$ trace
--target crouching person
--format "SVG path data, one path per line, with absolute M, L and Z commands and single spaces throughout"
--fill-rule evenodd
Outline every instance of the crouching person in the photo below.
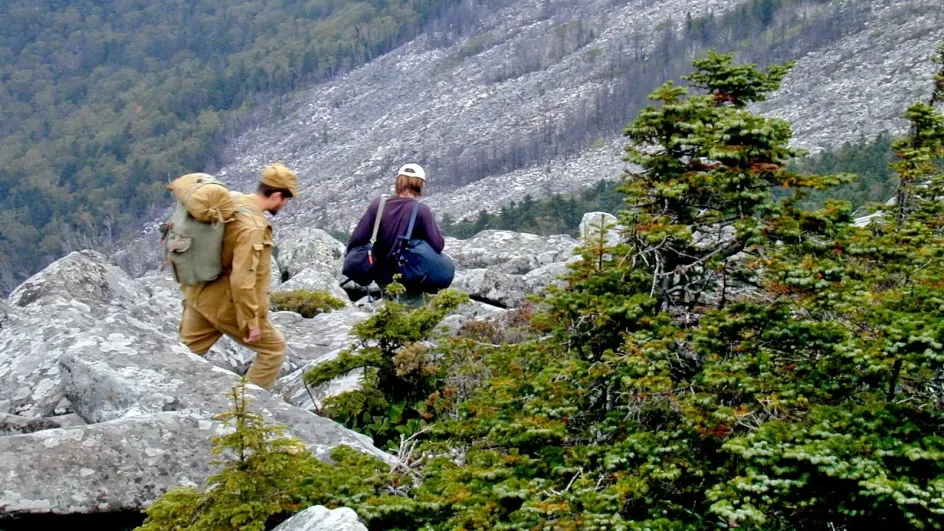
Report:
M 265 211 L 275 215 L 293 198 L 298 196 L 297 176 L 290 170 L 279 163 L 265 168 L 255 194 L 232 193 L 235 213 L 225 226 L 222 243 L 222 275 L 213 281 L 181 288 L 184 298 L 184 307 L 179 331 L 181 341 L 197 354 L 204 355 L 224 334 L 258 353 L 246 375 L 251 382 L 267 390 L 271 390 L 282 368 L 287 344 L 282 335 L 267 318 L 269 306 L 272 244 L 272 230 L 264 215 Z
M 365 285 L 374 280 L 385 294 L 395 275 L 400 275 L 398 282 L 406 288 L 406 294 L 396 297 L 399 301 L 413 307 L 423 304 L 425 293 L 435 293 L 449 286 L 453 280 L 455 269 L 454 263 L 443 251 L 445 240 L 429 207 L 419 201 L 427 177 L 424 169 L 419 164 L 406 164 L 398 171 L 395 183 L 395 195 L 391 197 L 385 195 L 372 202 L 352 233 L 347 246 L 346 271 L 359 269 L 362 274 L 352 279 Z

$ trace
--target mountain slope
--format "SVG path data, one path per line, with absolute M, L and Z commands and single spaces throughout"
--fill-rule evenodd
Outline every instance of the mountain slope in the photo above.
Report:
M 757 1 L 717 0 L 695 3 L 680 0 L 586 1 L 517 0 L 480 16 L 469 37 L 443 47 L 444 36 L 433 31 L 349 74 L 315 88 L 283 110 L 288 118 L 245 133 L 225 150 L 218 174 L 241 187 L 250 187 L 260 167 L 279 159 L 300 172 L 306 197 L 279 218 L 279 226 L 312 224 L 346 231 L 371 197 L 387 190 L 396 167 L 409 159 L 425 164 L 431 176 L 429 203 L 441 212 L 461 216 L 514 199 L 577 189 L 603 178 L 616 178 L 623 169 L 620 129 L 643 104 L 650 89 L 688 70 L 686 65 L 710 45 L 762 64 L 798 58 L 798 66 L 774 99 L 761 106 L 766 113 L 791 118 L 798 132 L 798 143 L 811 147 L 835 145 L 863 134 L 901 128 L 899 116 L 906 104 L 928 89 L 931 70 L 926 59 L 944 37 L 937 0 Z

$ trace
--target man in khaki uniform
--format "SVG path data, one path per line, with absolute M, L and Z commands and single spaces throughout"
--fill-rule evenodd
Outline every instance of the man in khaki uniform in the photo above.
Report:
M 253 383 L 270 391 L 281 370 L 285 356 L 286 343 L 282 335 L 267 319 L 270 293 L 272 230 L 264 215 L 266 211 L 274 215 L 298 194 L 296 174 L 277 162 L 263 171 L 261 181 L 255 194 L 232 193 L 237 211 L 225 227 L 222 250 L 223 275 L 211 282 L 183 288 L 184 308 L 179 332 L 181 341 L 197 354 L 204 355 L 224 334 L 253 350 L 258 354 L 248 370 L 247 377 Z

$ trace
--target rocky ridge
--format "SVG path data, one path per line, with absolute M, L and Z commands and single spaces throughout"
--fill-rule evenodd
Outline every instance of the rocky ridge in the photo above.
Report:
M 85 251 L 69 254 L 20 286 L 7 301 L 12 310 L 0 334 L 0 404 L 5 436 L 0 437 L 0 512 L 77 513 L 136 509 L 146 505 L 167 488 L 180 484 L 199 485 L 209 475 L 210 437 L 222 433 L 225 427 L 213 417 L 230 406 L 227 395 L 240 377 L 192 353 L 161 328 L 176 315 L 165 313 L 166 292 L 155 296 L 143 283 L 134 281 L 98 253 Z M 269 421 L 287 426 L 290 434 L 305 442 L 314 454 L 325 459 L 333 447 L 344 444 L 387 459 L 387 454 L 373 447 L 370 439 L 292 405 L 252 385 L 247 393 L 254 407 Z
M 166 271 L 153 271 L 134 279 L 100 253 L 82 250 L 63 257 L 19 286 L 0 306 L 0 494 L 0 513 L 41 513 L 72 514 L 141 510 L 169 488 L 179 485 L 201 486 L 211 472 L 210 438 L 227 429 L 213 417 L 231 406 L 227 396 L 255 354 L 225 337 L 204 358 L 193 354 L 176 339 L 181 306 L 179 293 Z M 251 384 L 247 392 L 253 406 L 269 421 L 288 427 L 288 434 L 305 442 L 314 454 L 325 460 L 333 447 L 344 444 L 389 460 L 391 456 L 373 446 L 370 440 L 314 413 L 324 398 L 357 387 L 359 375 L 355 372 L 317 389 L 308 388 L 301 377 L 307 369 L 329 360 L 352 344 L 351 327 L 368 317 L 374 306 L 369 297 L 353 301 L 338 287 L 343 245 L 324 232 L 312 228 L 284 241 L 274 270 L 285 274 L 272 283 L 276 292 L 311 286 L 306 279 L 316 278 L 348 302 L 344 308 L 308 319 L 292 312 L 272 312 L 272 320 L 285 334 L 289 348 L 282 376 L 271 394 Z M 444 332 L 455 333 L 468 321 L 499 317 L 529 294 L 555 282 L 580 243 L 567 236 L 546 237 L 488 230 L 468 240 L 449 239 L 447 251 L 457 262 L 457 288 L 466 289 L 476 299 L 445 320 Z M 323 514 L 313 509 L 284 529 L 361 529 L 344 513 Z M 324 527 L 334 517 L 340 527 Z

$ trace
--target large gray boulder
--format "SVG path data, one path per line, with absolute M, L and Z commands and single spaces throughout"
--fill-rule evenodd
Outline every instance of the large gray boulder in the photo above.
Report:
M 342 349 L 326 354 L 322 359 L 309 362 L 290 374 L 279 379 L 274 390 L 285 401 L 297 407 L 314 412 L 319 411 L 326 399 L 335 396 L 360 389 L 363 370 L 357 369 L 345 375 L 317 387 L 309 387 L 304 380 L 305 374 L 317 366 L 334 359 L 341 353 Z
M 131 280 L 123 271 L 99 253 L 91 251 L 83 251 L 72 253 L 55 262 L 29 279 L 12 292 L 7 301 L 11 306 L 20 308 L 45 306 L 72 301 L 95 305 L 105 304 L 120 307 L 128 307 L 147 300 L 148 294 L 144 288 Z
M 316 316 L 311 319 L 303 319 L 298 314 L 288 317 L 301 325 L 294 328 L 297 334 L 288 339 L 290 357 L 292 361 L 292 371 L 278 380 L 274 391 L 287 402 L 310 411 L 319 410 L 324 399 L 358 388 L 362 371 L 355 371 L 317 388 L 309 388 L 304 381 L 304 374 L 316 366 L 336 358 L 342 350 L 354 344 L 355 338 L 350 334 L 354 325 L 368 318 L 370 314 L 362 309 L 349 308 Z
M 528 291 L 524 276 L 519 274 L 510 274 L 503 271 L 499 267 L 484 269 L 476 269 L 457 271 L 452 287 L 465 292 L 473 299 L 503 308 L 511 308 L 516 306 L 526 298 Z
M 5 436 L 29 433 L 60 427 L 57 423 L 50 419 L 42 418 L 33 418 L 10 414 L 0 413 L 0 437 Z
M 445 251 L 455 262 L 458 269 L 481 269 L 490 268 L 502 273 L 514 275 L 522 275 L 547 264 L 566 261 L 572 257 L 574 249 L 579 245 L 576 240 L 566 235 L 541 236 L 532 234 L 495 230 L 485 230 L 466 240 L 447 239 Z
M 136 328 L 115 320 L 84 331 L 81 335 L 59 359 L 61 374 L 60 388 L 77 414 L 91 424 L 150 415 L 168 411 L 185 412 L 208 418 L 225 411 L 231 404 L 228 395 L 240 378 L 234 373 L 218 368 L 157 332 L 144 327 Z M 288 432 L 306 443 L 315 454 L 324 457 L 336 446 L 345 444 L 379 456 L 383 453 L 373 447 L 370 439 L 346 429 L 336 423 L 294 407 L 250 383 L 247 394 L 254 406 L 268 421 L 287 426 Z
M 0 477 L 4 478 L 0 491 L 0 513 L 85 513 L 136 510 L 145 508 L 170 488 L 182 485 L 200 487 L 212 472 L 210 463 L 213 458 L 208 440 L 223 431 L 221 424 L 198 415 L 182 412 L 164 412 L 144 417 L 130 418 L 78 428 L 62 428 L 0 438 Z
M 567 262 L 556 262 L 542 267 L 530 272 L 523 276 L 523 280 L 527 293 L 538 293 L 546 290 L 548 286 L 554 285 L 560 288 L 566 287 L 566 281 L 562 278 L 570 272 L 569 264 L 574 262 L 578 256 Z
M 320 271 L 329 271 L 337 277 L 340 272 L 341 261 L 344 257 L 346 246 L 324 230 L 304 227 L 299 227 L 285 233 L 281 232 L 277 235 L 278 255 L 277 261 L 280 268 L 291 279 L 306 269 L 314 268 Z
M 142 282 L 134 281 L 99 253 L 84 251 L 67 255 L 32 277 L 14 291 L 9 300 L 16 307 L 16 319 L 13 325 L 0 328 L 0 413 L 10 413 L 30 417 L 47 417 L 69 413 L 71 408 L 60 387 L 60 357 L 82 339 L 87 330 L 106 324 L 126 334 L 133 334 L 136 329 L 163 333 L 162 341 L 151 348 L 158 349 L 177 343 L 176 336 L 181 311 L 180 296 L 175 284 L 163 273 L 155 273 Z
M 309 362 L 321 360 L 329 353 L 353 344 L 353 338 L 350 334 L 351 329 L 358 323 L 368 318 L 370 313 L 352 307 L 321 314 L 309 319 L 302 318 L 299 314 L 288 312 L 278 312 L 274 315 L 273 322 L 282 329 L 288 344 L 287 358 L 296 367 Z
M 470 302 L 460 307 L 454 315 L 447 316 L 443 321 L 440 328 L 447 335 L 453 337 L 457 336 L 465 325 L 471 322 L 491 321 L 501 317 L 510 310 L 475 300 L 471 300 Z
M 144 289 L 148 295 L 147 299 L 129 308 L 127 313 L 133 317 L 143 322 L 147 322 L 166 334 L 173 336 L 177 335 L 181 315 L 183 310 L 182 301 L 182 295 L 179 288 L 167 271 L 152 271 L 144 276 L 134 279 L 135 283 Z
M 309 267 L 300 271 L 285 282 L 280 284 L 273 292 L 280 292 L 300 290 L 313 291 L 325 291 L 344 302 L 348 304 L 351 302 L 347 292 L 341 288 L 337 272 L 334 267 L 329 268 L 323 267 Z
M 348 508 L 342 508 L 331 510 L 323 506 L 314 506 L 300 512 L 276 527 L 274 531 L 368 531 L 366 527 L 361 523 L 356 513 Z
M 0 328 L 0 413 L 16 414 L 28 417 L 47 417 L 71 412 L 60 385 L 60 374 L 59 359 L 81 336 L 83 331 L 92 328 L 98 321 L 111 318 L 123 311 L 99 307 L 93 312 L 92 307 L 76 300 L 71 300 L 39 309 L 33 308 L 18 315 L 14 326 Z
M 15 320 L 0 331 L 0 433 L 17 435 L 0 436 L 0 512 L 57 512 L 64 513 L 141 509 L 172 485 L 203 483 L 211 456 L 211 437 L 223 428 L 213 417 L 231 406 L 227 395 L 239 381 L 239 376 L 189 352 L 175 337 L 180 311 L 179 298 L 160 274 L 136 283 L 96 252 L 70 254 L 14 291 Z M 288 403 L 251 384 L 247 391 L 253 407 L 269 422 L 285 426 L 289 435 L 302 440 L 315 455 L 326 460 L 333 448 L 344 444 L 385 459 L 387 455 L 373 446 L 370 439 Z M 334 343 L 319 336 L 319 348 L 334 350 Z M 282 318 L 303 326 L 297 313 Z M 304 354 L 304 362 L 318 355 Z

